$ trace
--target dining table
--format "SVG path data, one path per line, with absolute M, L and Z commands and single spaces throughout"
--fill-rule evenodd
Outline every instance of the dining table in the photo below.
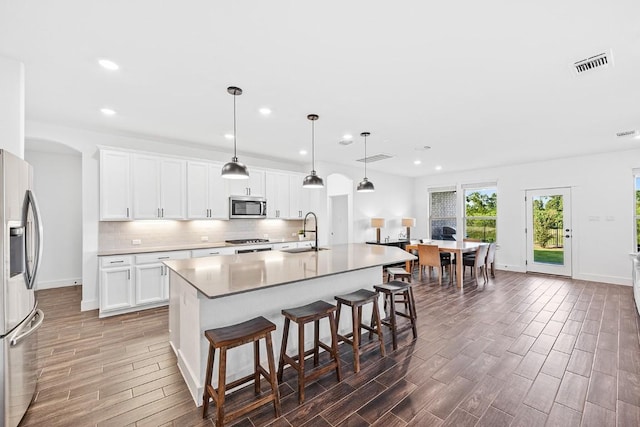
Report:
M 463 274 L 464 264 L 462 261 L 462 254 L 467 253 L 475 253 L 478 247 L 483 245 L 487 245 L 487 243 L 481 242 L 457 241 L 445 240 L 429 240 L 424 242 L 421 244 L 432 245 L 437 245 L 440 252 L 444 252 L 454 254 L 457 260 L 456 265 L 456 283 L 458 288 L 463 289 Z M 406 251 L 418 250 L 418 244 L 409 244 L 404 247 Z M 411 261 L 407 261 L 404 266 L 408 272 L 411 272 Z

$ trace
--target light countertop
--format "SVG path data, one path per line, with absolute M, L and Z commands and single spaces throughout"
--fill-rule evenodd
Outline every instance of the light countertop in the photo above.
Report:
M 297 253 L 287 253 L 279 250 L 233 255 L 221 255 L 209 257 L 165 261 L 166 265 L 208 298 L 215 298 L 277 286 L 372 267 L 398 263 L 417 259 L 412 254 L 396 247 L 361 244 L 332 245 L 325 250 Z
M 284 239 L 278 239 L 267 242 L 240 244 L 229 244 L 223 241 L 219 242 L 190 243 L 180 244 L 172 244 L 150 247 L 131 247 L 99 251 L 97 256 L 105 256 L 122 255 L 170 251 L 189 250 L 205 249 L 225 247 L 236 247 L 247 246 L 266 245 L 282 243 L 299 242 L 298 238 L 288 240 Z M 302 241 L 311 241 L 311 239 L 306 239 Z

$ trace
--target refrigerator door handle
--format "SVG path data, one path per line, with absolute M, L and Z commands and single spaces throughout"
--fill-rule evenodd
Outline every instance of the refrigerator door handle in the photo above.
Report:
M 42 249 L 43 231 L 40 219 L 40 213 L 35 195 L 31 190 L 27 190 L 26 195 L 25 204 L 23 212 L 23 220 L 24 224 L 27 224 L 29 208 L 29 205 L 32 209 L 35 228 L 35 250 L 33 268 L 32 273 L 26 268 L 27 288 L 32 290 L 35 284 L 42 257 Z M 27 250 L 29 245 L 25 245 L 25 250 Z M 30 238 L 27 235 L 26 238 Z
M 22 340 L 26 338 L 36 331 L 42 324 L 44 319 L 44 314 L 41 309 L 36 309 L 31 315 L 25 325 L 32 325 L 33 320 L 37 318 L 36 323 L 34 324 L 27 330 L 25 332 L 19 331 L 20 333 L 11 338 L 10 343 L 11 346 L 15 346 L 19 344 Z

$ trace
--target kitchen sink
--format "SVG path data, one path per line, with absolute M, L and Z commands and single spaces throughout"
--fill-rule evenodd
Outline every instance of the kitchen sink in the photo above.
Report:
M 315 249 L 311 247 L 304 247 L 300 248 L 284 249 L 280 250 L 283 252 L 290 253 L 300 253 L 311 252 L 315 252 Z M 320 251 L 329 250 L 329 248 L 323 248 L 321 247 L 317 249 Z

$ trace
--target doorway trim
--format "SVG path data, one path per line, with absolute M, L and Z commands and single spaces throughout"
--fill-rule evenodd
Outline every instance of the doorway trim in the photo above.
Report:
M 353 243 L 353 180 L 344 175 L 337 173 L 327 175 L 327 210 L 328 228 L 327 239 L 330 245 L 333 241 L 333 206 L 332 197 L 346 195 L 347 197 L 347 243 Z

